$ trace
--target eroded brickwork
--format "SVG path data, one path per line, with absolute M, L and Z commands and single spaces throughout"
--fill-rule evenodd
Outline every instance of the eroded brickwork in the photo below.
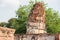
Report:
M 21 35 L 14 35 L 16 36 L 15 39 L 16 40 L 55 40 L 55 36 L 54 35 L 50 35 L 42 34 L 39 35 L 38 33 L 38 35 L 34 34 L 35 35 L 29 34 L 25 34 Z
M 2 27 L 0 27 L 0 40 L 14 40 L 14 34 L 15 30 L 13 29 Z
M 45 14 L 44 10 L 43 3 L 38 2 L 38 3 L 35 4 L 32 9 L 29 15 L 27 26 L 27 34 L 35 34 L 46 33 L 45 28 L 46 30 L 45 25 Z

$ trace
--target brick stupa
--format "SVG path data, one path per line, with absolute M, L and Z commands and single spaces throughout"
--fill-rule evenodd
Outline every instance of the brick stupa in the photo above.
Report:
M 27 26 L 27 34 L 35 34 L 46 33 L 45 22 L 45 14 L 44 10 L 43 3 L 38 2 L 38 3 L 35 4 L 32 9 L 29 15 Z

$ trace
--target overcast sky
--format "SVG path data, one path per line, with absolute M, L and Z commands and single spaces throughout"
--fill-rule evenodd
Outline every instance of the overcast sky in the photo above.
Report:
M 11 18 L 15 18 L 16 16 L 16 12 L 15 14 L 16 11 L 19 7 L 19 5 L 24 5 L 28 4 L 28 0 L 0 0 L 0 22 L 6 22 Z M 48 3 L 48 7 L 53 8 L 55 10 L 60 12 L 60 6 L 59 2 L 60 4 L 60 0 L 42 0 L 46 3 Z

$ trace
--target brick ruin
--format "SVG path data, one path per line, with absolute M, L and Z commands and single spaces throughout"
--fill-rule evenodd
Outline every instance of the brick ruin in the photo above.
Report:
M 19 34 L 17 35 L 16 33 L 15 37 L 15 40 L 59 40 L 59 35 L 53 35 L 55 34 L 50 35 L 52 34 L 47 34 L 45 24 L 45 14 L 44 10 L 43 3 L 39 2 L 35 4 L 34 4 L 32 9 L 28 17 L 28 19 L 26 29 L 27 27 L 27 33 L 25 34 Z
M 15 29 L 6 28 L 4 27 L 0 27 L 0 40 L 14 40 L 14 37 Z
M 16 39 L 21 40 L 55 40 L 55 36 L 53 35 L 47 35 L 45 24 L 45 14 L 44 10 L 43 3 L 38 2 L 38 3 L 35 4 L 32 9 L 29 15 L 26 28 L 27 28 L 27 33 L 26 34 L 22 34 L 17 36 L 16 34 L 15 36 L 15 40 L 18 40 Z
M 16 34 L 15 36 L 15 40 L 55 40 L 55 36 L 54 35 L 50 35 L 42 34 L 22 34 L 24 35 L 20 34 Z
M 32 9 L 29 15 L 28 21 L 27 24 L 27 34 L 35 34 L 46 33 L 45 20 L 45 14 L 44 10 L 43 3 L 38 2 L 38 3 L 35 4 Z

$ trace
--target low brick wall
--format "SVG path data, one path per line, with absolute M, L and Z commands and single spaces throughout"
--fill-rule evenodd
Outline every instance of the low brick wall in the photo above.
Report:
M 15 29 L 6 28 L 4 27 L 0 27 L 0 40 L 14 40 L 14 35 Z
M 31 34 L 30 35 L 28 34 L 24 34 L 26 35 L 22 34 L 24 35 L 15 34 L 15 40 L 55 40 L 55 35 L 51 35 L 43 34 L 33 34 L 35 35 Z

